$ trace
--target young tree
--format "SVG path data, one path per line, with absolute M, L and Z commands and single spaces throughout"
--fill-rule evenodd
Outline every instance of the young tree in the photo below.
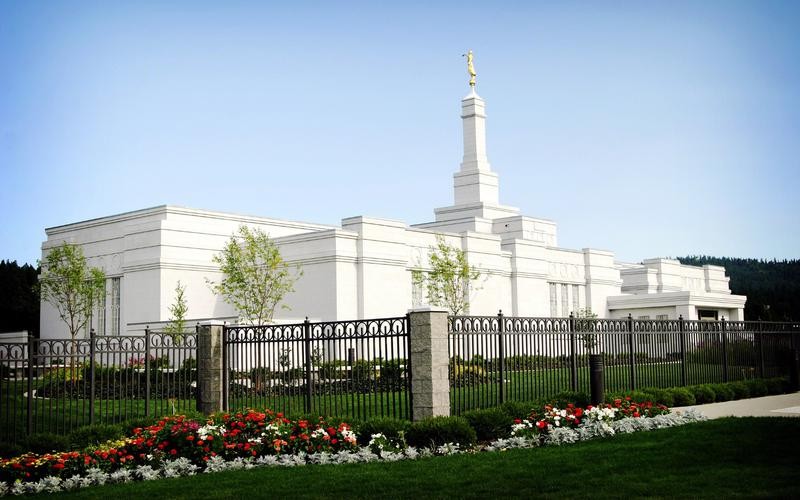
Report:
M 412 271 L 412 280 L 415 286 L 424 286 L 429 304 L 446 308 L 453 316 L 468 312 L 471 293 L 479 289 L 473 285 L 481 276 L 480 272 L 473 266 L 469 265 L 465 252 L 461 249 L 447 244 L 442 235 L 436 235 L 436 245 L 429 248 L 428 264 L 431 270 L 427 273 L 419 269 Z
M 580 334 L 580 338 L 587 351 L 594 354 L 598 352 L 600 347 L 600 340 L 598 336 L 596 319 L 598 315 L 592 312 L 591 308 L 583 308 L 578 311 L 574 317 L 575 332 L 585 332 Z
M 186 287 L 178 280 L 175 290 L 175 301 L 169 308 L 171 315 L 169 322 L 164 331 L 171 336 L 176 344 L 182 342 L 186 327 L 186 315 L 188 311 L 188 306 L 185 297 L 185 291 Z
M 68 326 L 72 341 L 76 339 L 78 332 L 85 328 L 87 323 L 91 317 L 93 308 L 105 297 L 105 274 L 101 269 L 89 267 L 82 250 L 79 246 L 64 242 L 61 246 L 54 248 L 47 253 L 44 261 L 39 263 L 41 267 L 41 275 L 39 281 L 40 296 L 55 307 L 60 317 Z
M 293 273 L 290 267 L 283 259 L 276 245 L 263 231 L 257 228 L 252 230 L 243 225 L 239 227 L 238 234 L 232 236 L 220 253 L 214 256 L 213 261 L 219 266 L 222 273 L 222 279 L 219 283 L 207 281 L 214 292 L 222 296 L 226 302 L 234 306 L 245 321 L 255 324 L 267 324 L 272 321 L 276 309 L 286 294 L 294 290 L 293 285 L 302 274 L 298 266 Z M 288 309 L 288 306 L 282 305 L 282 308 Z

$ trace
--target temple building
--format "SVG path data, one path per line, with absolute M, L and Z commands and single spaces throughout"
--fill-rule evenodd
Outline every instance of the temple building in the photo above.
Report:
M 140 332 L 148 325 L 156 328 L 168 322 L 178 280 L 186 287 L 189 322 L 213 319 L 238 322 L 236 311 L 211 291 L 207 280 L 219 281 L 219 271 L 211 259 L 242 224 L 263 229 L 276 242 L 284 259 L 300 265 L 304 273 L 284 302 L 290 309 L 276 311 L 276 321 L 285 322 L 309 319 L 326 321 L 399 316 L 425 302 L 424 292 L 413 284 L 412 271 L 427 264 L 429 250 L 441 234 L 447 243 L 464 250 L 469 262 L 481 272 L 480 288 L 471 295 L 469 314 L 529 316 L 565 316 L 588 308 L 600 317 L 628 317 L 644 319 L 742 319 L 746 297 L 731 294 L 724 268 L 715 266 L 691 267 L 670 259 L 654 258 L 635 264 L 615 261 L 613 252 L 589 248 L 577 250 L 558 247 L 556 222 L 520 214 L 520 209 L 500 204 L 498 174 L 492 171 L 487 155 L 485 102 L 472 87 L 461 103 L 464 153 L 460 168 L 454 175 L 454 205 L 434 209 L 434 221 L 409 225 L 400 221 L 359 216 L 343 219 L 340 227 L 218 212 L 165 205 L 48 228 L 42 254 L 65 241 L 81 245 L 90 265 L 103 269 L 107 276 L 107 297 L 92 318 L 91 327 L 103 336 Z M 41 303 L 41 338 L 67 336 L 67 331 L 51 304 Z

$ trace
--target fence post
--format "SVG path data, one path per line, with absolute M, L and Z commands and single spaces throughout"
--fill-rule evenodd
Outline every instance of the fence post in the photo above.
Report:
M 312 393 L 313 389 L 312 384 L 311 348 L 311 338 L 310 323 L 307 316 L 304 322 L 304 332 L 305 368 L 306 389 L 305 394 L 305 413 L 312 413 Z
M 568 324 L 570 352 L 570 374 L 571 390 L 576 393 L 578 389 L 577 350 L 577 346 L 575 328 L 575 318 L 573 313 L 570 313 Z
M 228 347 L 226 336 L 226 330 L 227 322 L 223 321 L 222 326 L 222 331 L 220 339 L 221 348 L 220 348 L 222 359 L 222 373 L 221 380 L 222 384 L 221 388 L 222 392 L 222 407 L 223 411 L 229 411 L 230 409 L 229 403 L 230 383 L 230 373 Z M 199 338 L 200 326 L 199 321 L 195 330 Z M 199 369 L 198 372 L 198 386 L 196 390 L 199 391 Z
M 590 376 L 590 383 L 591 405 L 601 405 L 604 401 L 604 360 L 602 354 L 589 354 Z
M 504 387 L 505 381 L 504 379 L 505 375 L 505 357 L 504 324 L 502 310 L 500 310 L 498 314 L 498 322 L 499 326 L 498 341 L 499 371 L 499 403 L 502 404 L 505 400 L 505 391 Z
M 723 376 L 723 382 L 728 382 L 728 361 L 727 344 L 726 323 L 723 315 L 721 321 L 722 344 L 723 356 L 722 354 Z
M 150 347 L 151 341 L 149 325 L 145 329 L 145 416 L 148 417 L 151 415 L 150 404 L 151 387 L 150 366 Z
M 687 377 L 686 354 L 685 327 L 683 316 L 679 314 L 679 324 L 680 346 L 681 375 L 681 385 L 686 387 L 687 383 Z
M 96 387 L 95 386 L 95 355 L 96 349 L 95 342 L 96 334 L 94 328 L 90 328 L 90 335 L 89 358 L 90 362 L 89 377 L 90 377 L 89 388 L 90 392 L 89 397 L 89 422 L 92 426 L 95 422 L 95 403 L 96 399 L 95 392 Z
M 758 326 L 757 331 L 758 335 L 759 353 L 759 378 L 765 378 L 765 368 L 764 349 L 764 345 L 763 322 L 759 321 L 757 324 Z
M 35 358 L 34 354 L 37 347 L 35 344 L 36 340 L 33 336 L 29 335 L 27 341 L 27 361 L 26 408 L 27 412 L 26 425 L 26 434 L 29 435 L 33 432 L 33 386 L 34 364 Z
M 412 421 L 434 416 L 450 416 L 450 389 L 448 375 L 449 354 L 448 349 L 448 315 L 445 309 L 430 307 L 422 307 L 410 311 L 410 345 L 412 404 Z
M 630 384 L 631 390 L 636 390 L 637 384 L 635 364 L 635 352 L 634 337 L 633 320 L 630 312 L 627 319 L 629 352 L 629 366 Z
M 197 410 L 206 414 L 223 411 L 223 366 L 224 342 L 223 335 L 224 327 L 222 322 L 216 321 L 202 322 L 197 339 L 197 367 L 198 371 L 197 404 Z
M 410 420 L 413 414 L 414 402 L 413 394 L 414 388 L 413 384 L 411 356 L 411 319 L 410 312 L 407 312 L 405 319 L 406 343 L 405 347 L 406 359 L 405 375 L 407 387 L 407 416 Z

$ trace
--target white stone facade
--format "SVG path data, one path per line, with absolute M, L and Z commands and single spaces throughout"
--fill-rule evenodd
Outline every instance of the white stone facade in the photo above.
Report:
M 499 205 L 499 177 L 491 170 L 485 146 L 485 102 L 473 92 L 462 100 L 464 155 L 460 170 L 454 174 L 454 205 L 435 209 L 435 222 L 410 225 L 398 221 L 363 217 L 344 218 L 340 227 L 230 214 L 171 206 L 161 206 L 47 229 L 42 254 L 65 241 L 81 245 L 91 265 L 103 268 L 109 278 L 108 297 L 91 322 L 101 334 L 135 333 L 167 322 L 177 280 L 186 286 L 190 322 L 215 319 L 236 322 L 236 311 L 212 293 L 206 281 L 220 277 L 212 259 L 241 224 L 261 228 L 277 243 L 285 260 L 300 265 L 304 273 L 284 302 L 290 309 L 276 312 L 276 321 L 321 320 L 325 321 L 397 316 L 425 302 L 420 290 L 413 290 L 411 270 L 426 266 L 428 249 L 435 244 L 437 234 L 443 234 L 448 243 L 464 250 L 470 263 L 482 271 L 481 288 L 472 294 L 469 314 L 492 315 L 502 309 L 505 314 L 519 316 L 565 316 L 588 308 L 601 317 L 633 316 L 654 319 L 698 319 L 699 315 L 742 319 L 746 297 L 731 295 L 723 268 L 684 266 L 673 260 L 652 259 L 636 265 L 616 262 L 611 252 L 586 248 L 579 250 L 558 248 L 556 222 L 521 215 L 518 208 Z M 64 337 L 66 329 L 50 305 L 42 303 L 41 337 Z

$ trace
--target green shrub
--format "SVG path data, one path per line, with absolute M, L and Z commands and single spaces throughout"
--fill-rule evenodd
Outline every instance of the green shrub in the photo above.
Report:
M 322 363 L 319 367 L 318 371 L 318 375 L 321 380 L 339 379 L 343 379 L 347 378 L 346 362 L 343 360 L 333 360 L 331 361 Z
M 126 436 L 122 425 L 98 424 L 85 426 L 76 429 L 69 434 L 68 438 L 71 448 L 75 450 L 81 450 L 89 446 L 96 445 L 115 439 L 119 439 Z
M 767 386 L 768 394 L 773 395 L 782 394 L 787 392 L 787 383 L 786 379 L 782 378 L 771 378 L 764 380 Z
M 672 395 L 668 390 L 659 388 L 651 387 L 647 387 L 649 388 L 644 388 L 640 391 L 649 396 L 649 400 L 654 403 L 664 405 L 668 407 L 674 406 L 674 401 Z
M 462 417 L 466 419 L 475 431 L 477 439 L 481 441 L 489 441 L 500 438 L 505 438 L 509 436 L 511 426 L 514 422 L 514 418 L 510 417 L 506 412 L 499 408 L 490 408 L 469 411 L 462 414 Z
M 688 389 L 694 394 L 697 404 L 703 404 L 714 403 L 716 395 L 713 389 L 707 384 L 703 384 L 689 387 Z
M 69 441 L 66 436 L 50 433 L 33 433 L 26 438 L 24 447 L 28 451 L 40 454 L 54 452 L 64 452 L 69 450 Z
M 528 417 L 535 405 L 534 403 L 530 403 L 513 401 L 506 401 L 498 408 L 512 419 L 524 419 Z
M 686 388 L 677 387 L 675 388 L 667 389 L 673 398 L 674 406 L 678 407 L 689 406 L 696 404 L 696 400 L 694 394 Z
M 119 424 L 123 434 L 126 437 L 130 437 L 133 433 L 133 429 L 139 428 L 143 428 L 151 426 L 155 424 L 159 420 L 154 417 L 140 417 L 136 418 L 130 419 Z
M 715 393 L 715 402 L 724 402 L 729 401 L 734 399 L 735 393 L 731 387 L 726 383 L 720 383 L 716 384 L 709 384 Z
M 451 387 L 469 387 L 484 384 L 489 381 L 489 377 L 483 367 L 475 365 L 455 363 L 451 360 L 449 367 L 449 378 Z
M 754 379 L 745 381 L 750 393 L 750 397 L 760 397 L 768 395 L 768 387 L 766 382 L 762 379 Z
M 358 360 L 351 366 L 351 371 L 352 379 L 356 381 L 362 381 L 375 380 L 377 377 L 377 371 L 373 361 L 363 360 Z
M 448 443 L 457 443 L 462 446 L 470 446 L 476 444 L 476 434 L 474 430 L 466 419 L 459 417 L 447 417 L 439 416 L 412 423 L 409 427 L 406 435 L 407 443 L 412 446 L 419 447 L 439 446 Z
M 605 397 L 605 402 L 612 402 L 616 399 L 624 400 L 629 397 L 631 401 L 638 403 L 652 401 L 653 397 L 651 394 L 640 391 L 625 391 L 621 392 L 606 393 Z
M 384 390 L 397 390 L 404 387 L 405 383 L 406 359 L 394 359 L 381 362 L 379 376 L 379 385 Z
M 590 396 L 584 392 L 572 391 L 563 391 L 546 400 L 548 403 L 559 408 L 563 408 L 570 404 L 581 407 L 584 407 L 590 404 Z
M 732 399 L 744 399 L 750 396 L 749 388 L 745 383 L 741 381 L 733 382 L 728 384 L 734 395 Z
M 378 433 L 382 434 L 388 438 L 393 439 L 404 437 L 411 423 L 405 420 L 385 417 L 381 418 L 370 419 L 359 426 L 357 431 L 359 443 L 365 446 L 369 443 L 372 435 Z
M 21 446 L 17 444 L 8 443 L 0 442 L 0 458 L 11 458 L 19 456 L 27 451 Z

